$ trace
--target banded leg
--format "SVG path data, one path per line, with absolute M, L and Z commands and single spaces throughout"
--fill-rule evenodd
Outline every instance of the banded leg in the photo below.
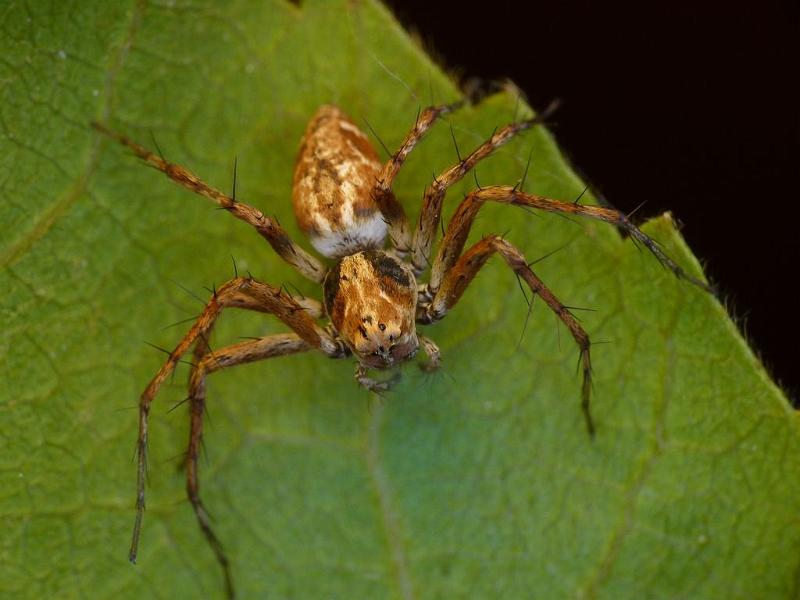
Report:
M 104 125 L 93 121 L 92 126 L 98 131 L 110 137 L 130 149 L 140 158 L 182 186 L 211 200 L 237 218 L 246 222 L 255 228 L 268 242 L 280 257 L 309 279 L 318 283 L 324 280 L 326 269 L 319 261 L 292 241 L 277 220 L 264 215 L 260 210 L 238 201 L 207 184 L 185 168 L 167 161 L 126 137 L 109 129 Z
M 590 352 L 590 341 L 587 334 L 566 306 L 561 303 L 530 268 L 521 252 L 511 244 L 499 236 L 490 236 L 476 243 L 461 256 L 452 268 L 445 273 L 440 287 L 430 302 L 419 307 L 417 321 L 423 323 L 431 323 L 441 319 L 458 301 L 479 270 L 493 253 L 499 253 L 516 275 L 526 282 L 532 292 L 540 297 L 567 327 L 579 348 L 583 379 L 581 405 L 589 434 L 593 437 L 595 429 L 590 412 L 591 369 Z
M 408 225 L 408 219 L 402 206 L 397 200 L 392 191 L 392 185 L 407 157 L 439 117 L 463 106 L 463 100 L 452 104 L 427 107 L 419 114 L 412 129 L 407 135 L 400 147 L 385 164 L 373 191 L 374 197 L 389 227 L 389 235 L 392 243 L 399 255 L 404 256 L 411 250 L 411 238 Z
M 189 382 L 190 420 L 190 429 L 188 449 L 186 457 L 187 494 L 201 529 L 224 573 L 228 598 L 234 598 L 234 588 L 229 562 L 221 542 L 212 529 L 210 519 L 201 501 L 198 473 L 198 458 L 202 442 L 206 390 L 205 383 L 207 375 L 219 370 L 238 365 L 310 350 L 314 347 L 295 333 L 266 336 L 257 340 L 239 343 L 211 352 L 205 340 L 198 340 L 195 352 L 196 362 L 192 369 Z
M 713 287 L 689 274 L 669 257 L 656 242 L 641 231 L 622 213 L 616 210 L 599 206 L 583 205 L 573 202 L 564 202 L 526 193 L 509 186 L 489 186 L 472 192 L 466 196 L 457 209 L 452 218 L 433 264 L 428 293 L 435 293 L 461 253 L 474 219 L 481 206 L 488 201 L 510 204 L 553 212 L 578 215 L 611 223 L 622 229 L 635 240 L 646 246 L 662 265 L 676 276 L 710 293 L 714 293 Z
M 555 109 L 554 103 L 543 112 L 530 119 L 509 124 L 494 132 L 491 137 L 458 163 L 441 173 L 425 190 L 418 225 L 414 235 L 412 261 L 416 275 L 421 274 L 430 264 L 430 253 L 441 217 L 443 201 L 447 189 L 459 181 L 479 162 L 490 155 L 494 150 L 510 141 L 517 134 L 545 120 Z
M 166 379 L 173 371 L 181 358 L 198 339 L 207 346 L 208 335 L 222 310 L 233 307 L 275 314 L 282 321 L 297 333 L 306 343 L 332 357 L 342 356 L 346 353 L 338 342 L 329 334 L 317 325 L 305 305 L 280 289 L 250 278 L 238 277 L 222 285 L 213 296 L 192 327 L 172 352 L 140 396 L 139 407 L 139 429 L 137 445 L 137 489 L 136 516 L 129 557 L 131 562 L 135 563 L 138 550 L 138 544 L 145 503 L 146 455 L 148 428 L 148 417 L 151 403 Z

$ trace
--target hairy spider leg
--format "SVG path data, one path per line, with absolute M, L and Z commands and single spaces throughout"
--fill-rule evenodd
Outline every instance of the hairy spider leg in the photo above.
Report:
M 186 458 L 187 494 L 201 529 L 224 573 L 227 596 L 232 599 L 235 595 L 230 565 L 222 544 L 212 529 L 209 516 L 201 500 L 198 473 L 198 458 L 202 441 L 206 391 L 206 377 L 213 372 L 238 365 L 308 351 L 314 347 L 295 333 L 266 336 L 256 340 L 238 343 L 213 351 L 209 348 L 206 336 L 198 340 L 195 349 L 195 359 L 189 379 L 190 425 L 189 441 Z
M 430 264 L 430 253 L 441 217 L 443 201 L 448 188 L 458 182 L 479 162 L 493 153 L 496 149 L 505 144 L 517 134 L 546 120 L 556 107 L 552 105 L 538 115 L 529 119 L 509 124 L 495 131 L 492 136 L 467 156 L 440 174 L 425 190 L 417 228 L 414 235 L 411 261 L 417 275 L 421 274 Z
M 426 108 L 418 114 L 415 123 L 396 152 L 386 162 L 374 186 L 373 195 L 389 228 L 389 236 L 393 247 L 401 258 L 407 255 L 411 250 L 411 236 L 407 217 L 402 206 L 397 200 L 392 191 L 392 184 L 408 156 L 437 120 L 442 116 L 458 109 L 465 104 L 463 100 L 451 104 L 432 106 Z
M 442 318 L 449 308 L 457 302 L 464 290 L 492 251 L 500 252 L 511 267 L 548 305 L 567 326 L 580 348 L 584 374 L 582 405 L 589 433 L 593 433 L 594 427 L 589 410 L 590 378 L 589 338 L 572 315 L 530 270 L 518 250 L 500 238 L 494 237 L 486 238 L 461 255 L 476 214 L 485 202 L 491 201 L 562 213 L 579 215 L 608 222 L 621 228 L 633 238 L 646 246 L 662 264 L 677 276 L 706 291 L 714 292 L 708 284 L 690 275 L 665 254 L 659 245 L 633 225 L 624 214 L 609 208 L 581 205 L 575 202 L 564 202 L 526 193 L 509 186 L 491 186 L 476 190 L 467 195 L 457 208 L 447 228 L 431 269 L 430 282 L 422 288 L 421 297 L 429 299 L 418 306 L 418 321 L 432 322 Z
M 473 221 L 480 207 L 488 201 L 508 204 L 558 213 L 577 215 L 603 221 L 615 225 L 627 233 L 630 237 L 644 245 L 664 267 L 668 269 L 677 277 L 713 294 L 714 290 L 709 284 L 689 274 L 663 251 L 657 242 L 642 232 L 621 212 L 610 208 L 580 204 L 576 202 L 565 202 L 527 193 L 510 186 L 489 186 L 473 191 L 464 198 L 451 219 L 433 265 L 428 289 L 434 293 L 441 284 L 442 279 L 455 262 L 462 250 Z
M 126 137 L 97 122 L 93 122 L 92 126 L 98 131 L 110 137 L 130 149 L 141 159 L 184 187 L 211 200 L 233 215 L 254 227 L 268 242 L 281 258 L 310 280 L 321 283 L 325 277 L 326 269 L 323 264 L 291 240 L 287 233 L 275 219 L 264 215 L 261 211 L 225 194 L 204 182 L 185 168 L 167 161 Z
M 248 277 L 237 277 L 227 282 L 216 291 L 194 324 L 172 352 L 140 396 L 139 407 L 139 431 L 137 441 L 137 490 L 136 515 L 129 557 L 135 564 L 145 503 L 146 462 L 148 427 L 148 417 L 151 403 L 161 386 L 174 369 L 181 357 L 198 340 L 208 347 L 208 334 L 222 311 L 232 307 L 246 309 L 273 314 L 298 334 L 310 347 L 318 349 L 329 356 L 338 358 L 348 354 L 339 342 L 317 324 L 308 309 L 308 303 L 301 302 L 282 290 Z
M 589 336 L 569 310 L 538 277 L 529 267 L 523 254 L 514 246 L 500 236 L 492 235 L 481 240 L 464 252 L 451 269 L 445 272 L 441 285 L 431 301 L 420 306 L 418 310 L 418 322 L 430 323 L 440 320 L 458 301 L 479 270 L 494 252 L 499 253 L 516 275 L 526 282 L 533 293 L 541 298 L 567 327 L 579 348 L 583 376 L 581 404 L 588 432 L 593 437 L 595 429 L 590 410 L 591 369 Z

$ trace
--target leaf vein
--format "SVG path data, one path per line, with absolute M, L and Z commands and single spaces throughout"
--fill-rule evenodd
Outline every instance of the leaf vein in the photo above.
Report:
M 0 256 L 0 265 L 7 267 L 17 262 L 36 242 L 44 237 L 58 220 L 65 214 L 84 193 L 98 165 L 102 140 L 99 135 L 95 135 L 92 140 L 84 168 L 68 191 L 43 211 L 27 232 L 10 244 Z M 107 120 L 110 115 L 115 83 L 138 29 L 144 9 L 144 0 L 137 0 L 122 42 L 119 48 L 112 58 L 105 77 L 103 104 L 101 111 L 102 119 Z
M 415 596 L 412 583 L 398 515 L 391 499 L 391 491 L 386 472 L 381 464 L 380 445 L 380 436 L 383 419 L 384 408 L 379 398 L 373 408 L 367 431 L 368 438 L 365 452 L 368 471 L 378 497 L 378 501 L 382 523 L 390 553 L 394 574 L 403 600 L 414 600 Z

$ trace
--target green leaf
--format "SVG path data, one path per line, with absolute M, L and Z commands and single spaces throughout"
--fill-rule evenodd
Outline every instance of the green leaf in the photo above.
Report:
M 575 345 L 539 302 L 520 342 L 527 307 L 513 275 L 498 259 L 491 262 L 445 321 L 426 330 L 443 349 L 444 371 L 431 377 L 406 367 L 403 382 L 381 403 L 354 384 L 351 361 L 332 361 L 314 353 L 277 359 L 216 374 L 209 380 L 208 458 L 201 470 L 202 493 L 230 557 L 241 597 L 300 598 L 786 598 L 798 595 L 800 556 L 800 439 L 797 418 L 716 300 L 673 277 L 608 225 L 488 205 L 472 236 L 502 231 L 532 259 L 564 247 L 535 268 L 565 303 L 597 310 L 579 313 L 594 345 L 596 440 L 588 439 L 581 419 Z M 164 358 L 141 341 L 172 348 L 189 325 L 161 328 L 197 313 L 201 305 L 174 282 L 199 295 L 233 275 L 231 260 L 271 284 L 292 283 L 311 296 L 320 291 L 284 265 L 251 229 L 165 179 L 89 129 L 88 121 L 99 118 L 151 147 L 153 135 L 166 156 L 224 190 L 231 185 L 233 159 L 238 156 L 238 195 L 278 218 L 300 242 L 289 202 L 294 155 L 305 123 L 319 104 L 335 101 L 360 122 L 366 118 L 392 149 L 412 124 L 419 106 L 458 98 L 454 86 L 374 1 L 186 3 L 179 0 L 162 3 L 42 2 L 4 4 L 0 45 L 1 319 L 0 368 L 0 596 L 18 598 L 221 597 L 222 576 L 186 502 L 179 462 L 188 437 L 185 410 L 166 411 L 184 396 L 185 366 L 158 398 L 151 416 L 151 476 L 138 565 L 125 560 L 134 513 L 136 397 Z M 571 200 L 584 188 L 541 128 L 517 139 L 478 167 L 480 184 L 517 182 L 533 150 L 528 190 Z M 396 186 L 404 205 L 415 216 L 425 184 L 457 157 L 445 122 L 412 154 Z M 516 114 L 513 94 L 500 94 L 451 118 L 461 151 L 473 147 Z M 230 313 L 220 323 L 214 345 L 283 329 L 267 316 Z M 686 269 L 700 271 L 667 214 L 645 227 Z M 474 182 L 465 181 L 448 195 L 447 214 Z

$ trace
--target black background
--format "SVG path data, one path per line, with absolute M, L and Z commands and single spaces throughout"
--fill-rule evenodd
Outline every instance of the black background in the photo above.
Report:
M 641 220 L 669 209 L 684 226 L 682 231 L 768 368 L 796 402 L 800 388 L 798 299 L 795 292 L 800 260 L 800 238 L 797 234 L 800 197 L 796 180 L 800 143 L 800 96 L 795 88 L 800 72 L 800 26 L 797 3 L 772 0 L 749 4 L 648 2 L 632 5 L 585 1 L 516 2 L 495 0 L 470 7 L 466 1 L 423 2 L 394 0 L 387 3 L 407 29 L 418 32 L 425 47 L 463 78 L 512 79 L 522 90 L 533 107 L 542 110 L 554 97 L 563 100 L 551 129 L 576 168 L 614 206 L 627 213 L 646 200 L 636 216 Z

